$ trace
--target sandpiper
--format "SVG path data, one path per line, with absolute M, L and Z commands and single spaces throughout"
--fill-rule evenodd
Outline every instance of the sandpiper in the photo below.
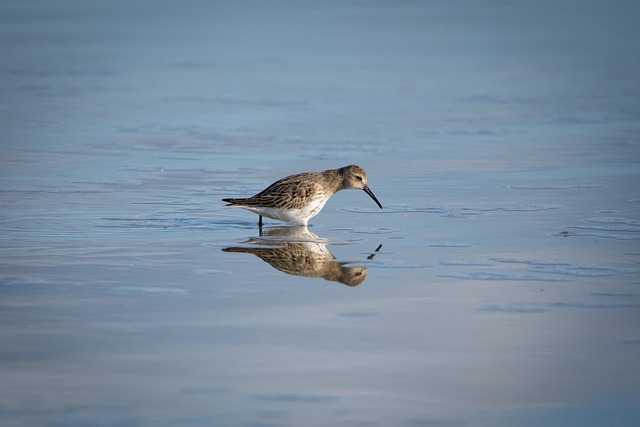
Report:
M 296 225 L 307 225 L 309 219 L 318 214 L 330 197 L 338 191 L 348 189 L 363 189 L 382 210 L 382 206 L 368 186 L 365 171 L 357 165 L 350 165 L 337 169 L 332 169 L 321 172 L 309 172 L 289 176 L 277 181 L 258 194 L 248 198 L 234 198 L 222 199 L 228 206 L 244 208 L 259 215 L 258 225 L 262 227 L 262 216 L 287 222 Z

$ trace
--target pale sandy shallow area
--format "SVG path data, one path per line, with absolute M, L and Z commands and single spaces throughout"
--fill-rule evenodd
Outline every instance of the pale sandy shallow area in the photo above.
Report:
M 640 424 L 640 51 L 636 2 L 370 2 L 106 2 L 100 5 L 77 1 L 38 2 L 6 1 L 0 5 L 0 134 L 3 154 L 0 159 L 0 425 L 9 426 L 634 426 Z M 306 230 L 269 221 L 260 235 L 255 214 L 223 207 L 222 197 L 249 196 L 287 174 L 345 166 L 353 162 L 363 166 L 383 211 L 362 191 L 345 191 L 334 196 Z

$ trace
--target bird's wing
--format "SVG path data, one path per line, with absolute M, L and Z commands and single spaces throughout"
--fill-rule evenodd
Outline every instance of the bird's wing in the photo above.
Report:
M 323 189 L 314 177 L 315 173 L 304 173 L 287 177 L 275 182 L 261 192 L 252 197 L 243 200 L 243 204 L 249 206 L 271 207 L 282 209 L 298 209 L 304 207 L 315 194 Z

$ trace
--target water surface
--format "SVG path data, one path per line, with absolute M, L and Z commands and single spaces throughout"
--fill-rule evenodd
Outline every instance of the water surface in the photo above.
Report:
M 640 168 L 640 52 L 636 2 L 312 2 L 65 2 L 3 2 L 0 7 L 1 175 L 0 189 L 1 421 L 5 426 L 438 426 L 617 426 L 637 425 L 640 420 Z M 363 166 L 383 211 L 362 191 L 343 191 L 330 200 L 308 229 L 288 228 L 269 220 L 260 234 L 255 214 L 223 207 L 222 198 L 251 195 L 287 174 L 339 167 L 352 163 Z

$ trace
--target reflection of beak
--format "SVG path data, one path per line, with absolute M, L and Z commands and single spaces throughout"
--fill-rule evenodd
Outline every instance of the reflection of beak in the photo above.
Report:
M 363 189 L 375 202 L 382 210 L 382 206 L 381 204 L 377 199 L 373 193 L 367 185 L 365 185 Z

